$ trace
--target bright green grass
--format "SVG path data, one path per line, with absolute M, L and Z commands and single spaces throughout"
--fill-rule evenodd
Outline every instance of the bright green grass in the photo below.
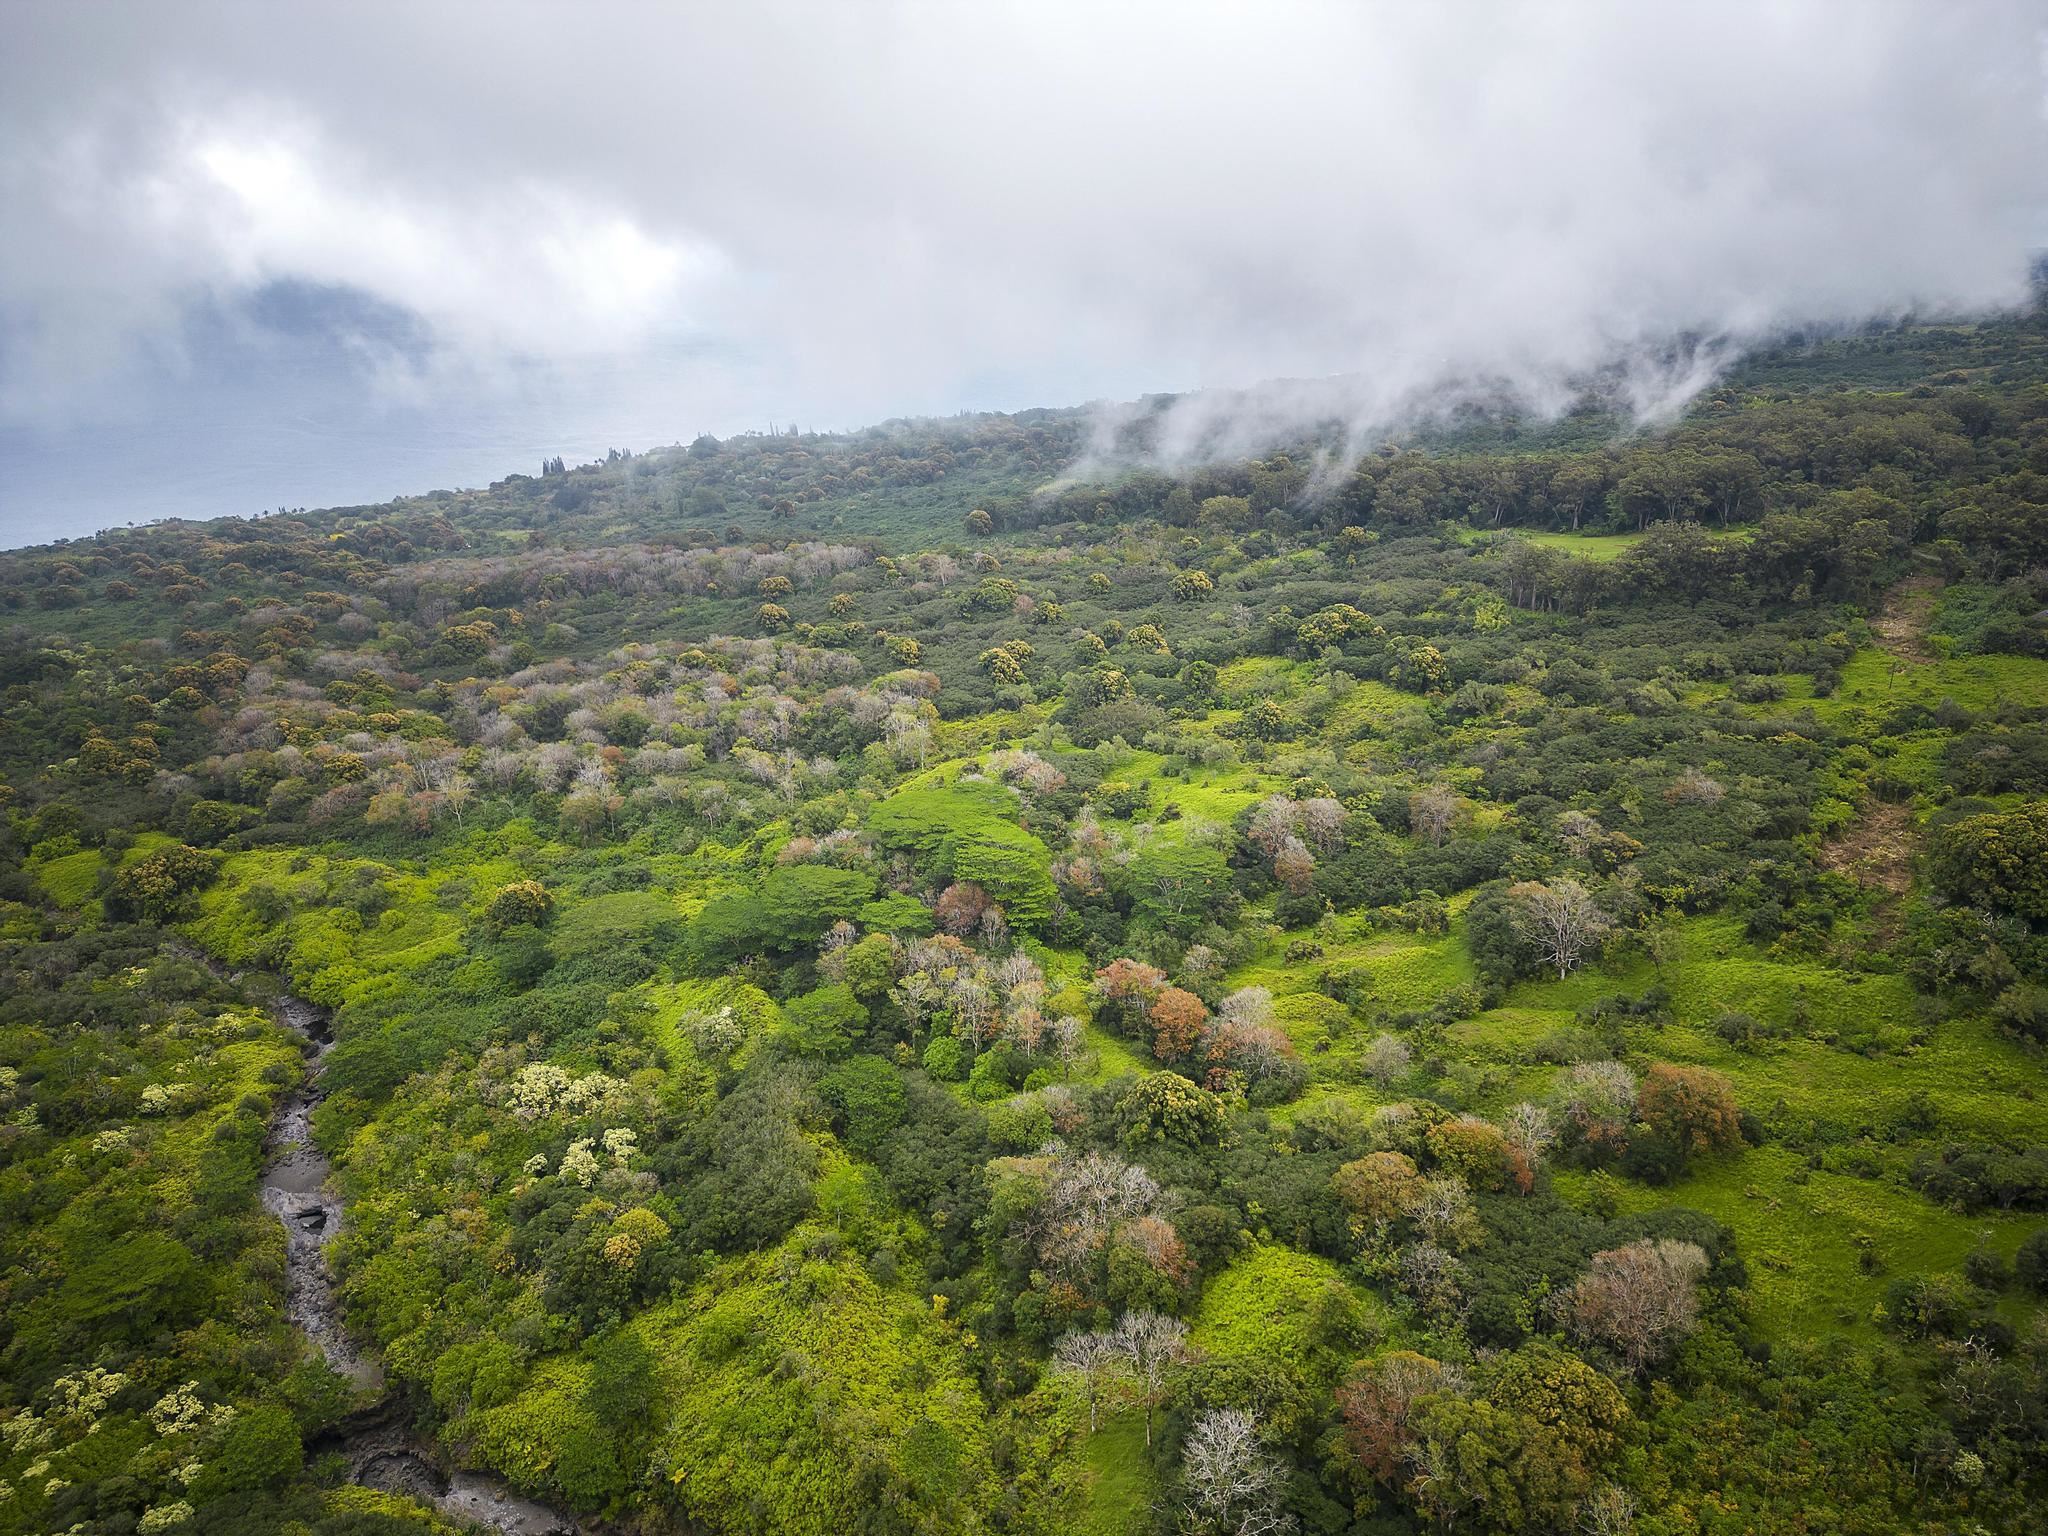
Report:
M 1940 786 L 1945 776 L 1943 756 L 1950 737 L 1945 731 L 1932 730 L 1889 739 L 1895 750 L 1880 761 L 1883 775 L 1910 785 L 1919 792 L 1932 792 Z
M 1652 1189 L 1623 1180 L 1610 1181 L 1624 1210 L 1641 1211 L 1674 1204 L 1701 1210 L 1729 1228 L 1748 1267 L 1753 1315 L 1766 1333 L 1783 1338 L 1844 1330 L 1867 1334 L 1887 1282 L 1898 1274 L 1953 1270 L 1983 1240 L 2009 1257 L 2039 1217 L 1990 1212 L 1969 1216 L 1953 1213 L 1888 1184 L 1806 1168 L 1800 1156 L 1781 1147 L 1764 1147 L 1702 1165 L 1670 1188 Z M 1568 1198 L 1584 1196 L 1585 1176 L 1560 1172 L 1555 1181 Z M 1866 1274 L 1860 1262 L 1866 1240 L 1883 1268 Z
M 1427 705 L 1417 697 L 1375 679 L 1361 679 L 1347 691 L 1321 729 L 1330 739 L 1340 740 L 1390 728 L 1401 722 L 1427 717 Z
M 1520 535 L 1529 542 L 1539 547 L 1555 550 L 1598 563 L 1610 563 L 1619 559 L 1622 554 L 1642 541 L 1645 535 L 1639 532 L 1625 532 L 1609 534 L 1593 534 L 1562 532 L 1537 532 Z
M 49 859 L 32 861 L 30 867 L 37 882 L 54 902 L 69 908 L 83 907 L 91 898 L 98 879 L 102 855 L 98 849 L 85 849 Z
M 1140 1056 L 1129 1044 L 1095 1025 L 1088 1025 L 1084 1032 L 1085 1050 L 1084 1069 L 1075 1080 L 1082 1082 L 1100 1082 L 1126 1075 L 1142 1075 L 1155 1070 L 1149 1060 Z
M 126 868 L 149 856 L 175 844 L 177 840 L 167 833 L 159 831 L 145 831 L 135 835 L 131 845 L 122 853 L 119 867 Z
M 994 711 L 962 720 L 940 722 L 934 732 L 934 746 L 946 756 L 970 756 L 991 748 L 1021 742 L 1035 733 L 1048 717 L 1049 710 L 1041 706 L 1006 711 Z
M 1287 942 L 1312 936 L 1307 929 L 1284 934 L 1267 955 L 1234 970 L 1228 979 L 1231 987 L 1259 986 L 1268 989 L 1278 1003 L 1305 993 L 1316 997 L 1316 978 L 1326 967 L 1364 963 L 1373 977 L 1378 1003 L 1392 1013 L 1428 1007 L 1452 989 L 1476 980 L 1476 972 L 1455 924 L 1449 934 L 1428 938 L 1402 933 L 1381 933 L 1323 943 L 1322 958 L 1291 962 L 1284 958 Z
M 1134 751 L 1119 762 L 1109 779 L 1126 783 L 1149 781 L 1145 813 L 1157 818 L 1171 805 L 1179 811 L 1179 818 L 1158 823 L 1161 833 L 1175 836 L 1191 824 L 1214 823 L 1227 826 L 1243 809 L 1284 786 L 1280 780 L 1243 766 L 1189 766 L 1181 777 L 1166 776 L 1167 756 L 1151 751 Z
M 1316 982 L 1323 969 L 1336 965 L 1364 964 L 1374 980 L 1376 1002 L 1368 1007 L 1398 1013 L 1429 1007 L 1455 988 L 1476 979 L 1470 959 L 1454 928 L 1453 933 L 1429 939 L 1397 932 L 1326 941 L 1322 958 L 1288 962 L 1284 957 L 1288 941 L 1308 936 L 1307 929 L 1285 935 L 1260 959 L 1234 969 L 1226 980 L 1229 988 L 1262 987 L 1272 994 L 1275 1020 L 1319 1084 L 1360 1077 L 1358 1060 L 1376 1033 L 1346 1005 L 1321 993 Z
M 684 1017 L 693 1013 L 713 1013 L 729 1005 L 747 1022 L 750 1040 L 778 1026 L 781 1017 L 778 1005 L 764 992 L 750 984 L 722 977 L 706 979 L 690 979 L 664 984 L 650 984 L 644 992 L 654 1009 L 648 1020 L 649 1033 L 668 1053 L 672 1063 L 695 1064 L 696 1050 L 679 1028 Z
M 1924 662 L 1898 657 L 1880 648 L 1858 650 L 1844 669 L 1834 696 L 1810 701 L 1819 718 L 1853 725 L 1872 722 L 1907 704 L 1937 705 L 1945 698 L 1978 712 L 2002 703 L 2036 706 L 2048 704 L 2048 660 L 2006 655 L 1983 655 Z M 1809 680 L 1788 678 L 1788 699 L 1811 697 Z M 1766 715 L 1784 706 L 1762 705 L 1752 708 Z
M 1665 968 L 1675 1021 L 1663 1028 L 1632 1022 L 1627 1029 L 1628 1046 L 1646 1058 L 1709 1066 L 1734 1080 L 1743 1105 L 1768 1119 L 1774 1115 L 1852 1133 L 1889 1128 L 1917 1094 L 1925 1094 L 1954 1129 L 2017 1133 L 2048 1131 L 2048 1107 L 2021 1094 L 2048 1091 L 2048 1069 L 1981 1019 L 1961 1017 L 1940 1024 L 1917 1046 L 1910 1040 L 1919 1028 L 1908 983 L 1897 975 L 1845 972 L 1812 960 L 1772 957 L 1743 939 L 1733 919 L 1714 917 L 1689 921 L 1682 930 L 1679 959 Z M 1563 982 L 1525 982 L 1511 991 L 1505 1007 L 1458 1026 L 1459 1035 L 1478 1049 L 1512 1048 L 1547 1022 L 1569 1026 L 1577 1009 L 1603 996 L 1643 991 L 1659 979 L 1646 961 L 1615 969 L 1587 967 Z M 1723 1042 L 1711 1026 L 1727 1010 L 1737 1010 L 1794 1033 L 1753 1052 Z
M 1913 1148 L 1892 1143 L 1889 1132 L 1919 1099 L 1931 1104 L 1946 1135 L 2040 1136 L 2048 1132 L 2048 1070 L 1978 1018 L 1942 1022 L 1921 1044 L 1910 986 L 1898 976 L 1849 972 L 1812 960 L 1772 956 L 1746 940 L 1735 920 L 1715 916 L 1688 922 L 1662 980 L 1672 994 L 1673 1023 L 1628 1023 L 1624 1035 L 1633 1058 L 1708 1066 L 1731 1079 L 1738 1101 L 1778 1134 L 1823 1133 L 1836 1144 L 1822 1170 L 1807 1172 L 1804 1156 L 1774 1144 L 1699 1165 L 1686 1180 L 1665 1190 L 1614 1180 L 1627 1210 L 1686 1204 L 1729 1225 L 1749 1261 L 1758 1322 L 1777 1337 L 1840 1327 L 1865 1330 L 1890 1274 L 1955 1267 L 1983 1235 L 2008 1254 L 2038 1217 L 1961 1216 L 1937 1208 L 1905 1183 Z M 1313 989 L 1316 971 L 1329 963 L 1363 961 L 1377 978 L 1381 1005 L 1393 1012 L 1426 1006 L 1474 975 L 1456 926 L 1444 939 L 1383 935 L 1326 943 L 1325 959 L 1290 965 L 1273 955 L 1233 973 L 1232 985 L 1264 985 L 1276 994 L 1276 1016 L 1320 1078 L 1297 1108 L 1337 1096 L 1366 1107 L 1414 1088 L 1401 1083 L 1388 1093 L 1331 1083 L 1327 1076 L 1371 1035 Z M 1531 1048 L 1547 1035 L 1573 1028 L 1580 1007 L 1620 992 L 1639 993 L 1660 980 L 1648 961 L 1634 960 L 1514 986 L 1502 1006 L 1450 1027 L 1449 1055 L 1502 1070 L 1482 1109 L 1497 1113 L 1519 1099 L 1546 1097 L 1560 1069 L 1530 1061 Z M 1795 1034 L 1758 1051 L 1738 1051 L 1713 1032 L 1716 1017 L 1736 1009 Z M 1886 1269 L 1867 1275 L 1858 1262 L 1866 1236 Z M 1584 1176 L 1560 1172 L 1559 1185 L 1569 1196 L 1584 1193 Z M 1842 1170 L 1852 1156 L 1880 1177 L 1859 1177 Z M 1829 1038 L 1883 1048 L 1867 1055 Z
M 1512 534 L 1535 546 L 1554 550 L 1598 563 L 1612 563 L 1628 550 L 1643 541 L 1647 535 L 1643 531 L 1603 532 L 1538 531 L 1512 529 L 1494 530 L 1462 529 L 1459 536 L 1464 543 L 1475 543 L 1498 534 Z M 1752 530 L 1745 528 L 1708 529 L 1709 536 L 1718 540 L 1746 541 L 1752 537 Z
M 1134 1536 L 1152 1529 L 1151 1511 L 1158 1494 L 1157 1477 L 1146 1445 L 1142 1414 L 1134 1410 L 1107 1417 L 1084 1444 L 1085 1481 L 1075 1536 Z
M 1217 672 L 1217 687 L 1222 696 L 1234 706 L 1243 707 L 1268 696 L 1284 700 L 1299 692 L 1312 673 L 1308 663 L 1280 658 L 1254 656 L 1229 662 Z
M 1661 975 L 1646 961 L 1633 957 L 1619 966 L 1587 966 L 1562 982 L 1544 979 L 1519 983 L 1508 1001 L 1525 1006 L 1574 1010 L 1621 991 L 1641 991 L 1661 982 L 1672 994 L 1674 1010 L 1682 1020 L 1706 1025 L 1728 1010 L 1750 1013 L 1762 1022 L 1809 1034 L 1828 1035 L 1855 1046 L 1886 1038 L 1898 1045 L 1915 1024 L 1911 987 L 1898 975 L 1840 970 L 1817 960 L 1769 955 L 1747 940 L 1735 918 L 1717 916 L 1690 920 L 1680 930 L 1678 957 Z
M 327 877 L 371 861 L 333 860 L 299 851 L 257 850 L 232 855 L 222 864 L 221 879 L 200 896 L 199 916 L 186 927 L 205 949 L 232 961 L 249 962 L 272 932 L 240 899 L 254 886 L 267 883 L 288 894 L 297 910 L 284 922 L 289 944 L 289 967 L 296 988 L 315 1001 L 334 1006 L 403 988 L 407 974 L 461 950 L 461 914 L 442 907 L 434 895 L 435 879 L 377 866 L 392 900 L 384 911 L 364 919 L 350 908 L 329 904 L 325 894 Z
M 1759 1323 L 1778 1337 L 1841 1327 L 1865 1328 L 1890 1274 L 1955 1267 L 1984 1234 L 2008 1254 L 2038 1217 L 1963 1216 L 1937 1208 L 1905 1182 L 1914 1148 L 1893 1142 L 1890 1133 L 1919 1099 L 1932 1105 L 1943 1134 L 1966 1138 L 2040 1136 L 2048 1132 L 2048 1070 L 1979 1018 L 1940 1023 L 1922 1045 L 1908 1043 L 1917 1027 L 1910 990 L 1898 976 L 1849 973 L 1809 960 L 1772 957 L 1743 939 L 1735 921 L 1717 917 L 1689 921 L 1664 979 L 1672 994 L 1673 1023 L 1626 1025 L 1626 1045 L 1636 1060 L 1704 1065 L 1729 1077 L 1738 1101 L 1777 1135 L 1821 1132 L 1831 1144 L 1822 1170 L 1807 1170 L 1804 1157 L 1777 1143 L 1702 1163 L 1684 1181 L 1663 1190 L 1612 1180 L 1626 1210 L 1684 1204 L 1712 1215 L 1733 1230 L 1749 1267 Z M 1527 1063 L 1528 1048 L 1548 1033 L 1572 1027 L 1579 1007 L 1618 992 L 1640 992 L 1659 979 L 1646 961 L 1611 969 L 1588 967 L 1564 981 L 1523 982 L 1501 1007 L 1453 1026 L 1449 1039 L 1457 1056 L 1508 1067 L 1507 1082 L 1487 1109 L 1548 1093 L 1559 1069 Z M 1713 1032 L 1713 1020 L 1729 1008 L 1802 1033 L 1755 1051 L 1737 1050 Z M 1899 1045 L 1872 1055 L 1806 1036 L 1817 1033 Z M 1858 1263 L 1865 1237 L 1886 1268 L 1871 1276 Z M 1572 1197 L 1584 1193 L 1584 1176 L 1559 1172 L 1558 1187 Z M 1845 1170 L 1853 1159 L 1877 1177 L 1853 1176 Z

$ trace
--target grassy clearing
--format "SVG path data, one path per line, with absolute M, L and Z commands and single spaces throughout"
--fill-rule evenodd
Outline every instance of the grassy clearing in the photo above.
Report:
M 1169 774 L 1166 754 L 1136 750 L 1120 760 L 1109 779 L 1125 783 L 1147 782 L 1148 788 L 1143 815 L 1154 819 L 1161 834 L 1180 835 L 1190 826 L 1208 823 L 1228 826 L 1241 811 L 1282 786 L 1280 781 L 1251 767 L 1186 766 L 1179 774 Z M 1170 807 L 1179 814 L 1171 820 L 1161 820 Z
M 83 907 L 90 901 L 98 880 L 102 856 L 98 849 L 85 849 L 51 858 L 34 860 L 29 865 L 36 881 L 52 900 L 68 907 Z
M 1597 563 L 1612 563 L 1648 536 L 1644 531 L 1601 532 L 1537 531 L 1518 529 L 1483 530 L 1467 528 L 1460 531 L 1461 542 L 1471 544 L 1502 536 L 1513 536 L 1537 547 L 1549 549 Z M 1746 543 L 1753 535 L 1753 530 L 1745 528 L 1706 529 L 1711 538 Z
M 1143 1075 L 1154 1070 L 1150 1060 L 1142 1056 L 1126 1042 L 1091 1024 L 1084 1031 L 1085 1053 L 1081 1070 L 1073 1080 L 1086 1083 L 1101 1082 L 1127 1075 Z
M 1420 698 L 1373 679 L 1360 679 L 1352 684 L 1322 727 L 1324 734 L 1338 740 L 1385 732 L 1428 717 L 1428 706 Z
M 1611 563 L 1644 539 L 1644 534 L 1637 532 L 1598 534 L 1563 532 L 1532 532 L 1522 535 L 1528 542 L 1542 548 L 1551 549 L 1599 563 Z
M 1977 712 L 2002 703 L 2037 707 L 2048 703 L 2048 660 L 2008 655 L 1982 655 L 1921 662 L 1874 647 L 1859 650 L 1846 665 L 1833 697 L 1813 699 L 1809 677 L 1786 677 L 1788 701 L 1808 701 L 1818 718 L 1853 728 L 1873 725 L 1900 708 L 1913 703 L 1932 708 L 1946 699 Z M 1753 706 L 1764 715 L 1782 709 L 1784 705 Z
M 1218 671 L 1216 683 L 1219 693 L 1230 706 L 1242 708 L 1268 696 L 1279 701 L 1295 697 L 1313 675 L 1308 663 L 1278 657 L 1250 656 L 1229 662 Z
M 649 986 L 647 996 L 654 1008 L 648 1020 L 649 1035 L 666 1049 L 672 1062 L 693 1063 L 697 1060 L 695 1048 L 681 1033 L 681 1021 L 692 1013 L 713 1013 L 730 1006 L 747 1024 L 749 1037 L 756 1037 L 780 1023 L 780 1010 L 772 998 L 755 986 L 728 978 L 686 980 Z
M 320 855 L 264 850 L 235 854 L 223 862 L 220 880 L 200 896 L 198 917 L 187 926 L 194 940 L 210 952 L 241 964 L 255 961 L 275 932 L 245 899 L 260 886 L 278 893 L 291 911 L 281 924 L 287 937 L 288 967 L 296 989 L 318 1003 L 338 1005 L 405 984 L 405 975 L 459 951 L 462 916 L 437 900 L 438 881 L 365 860 L 333 860 Z M 330 893 L 335 881 L 358 868 L 375 872 L 390 904 L 367 916 L 352 907 L 335 904 Z
M 1152 1528 L 1151 1511 L 1160 1489 L 1145 1440 L 1142 1414 L 1134 1410 L 1107 1417 L 1084 1445 L 1085 1483 L 1075 1528 L 1078 1536 L 1135 1536 Z
M 1278 1005 L 1306 994 L 1319 997 L 1316 978 L 1327 968 L 1363 963 L 1372 975 L 1379 1003 L 1392 1013 L 1427 1007 L 1452 989 L 1475 981 L 1477 973 L 1455 924 L 1450 933 L 1432 938 L 1400 933 L 1375 933 L 1321 942 L 1324 952 L 1320 958 L 1292 962 L 1284 958 L 1288 942 L 1313 938 L 1307 929 L 1284 934 L 1266 956 L 1233 970 L 1228 981 L 1232 987 L 1259 986 L 1272 993 Z
M 1729 1077 L 1740 1103 L 1764 1122 L 1772 1142 L 1697 1168 L 1673 1187 L 1653 1188 L 1619 1179 L 1601 1181 L 1629 1211 L 1681 1204 L 1709 1213 L 1732 1229 L 1748 1259 L 1758 1323 L 1778 1338 L 1840 1327 L 1865 1333 L 1890 1276 L 1956 1267 L 1981 1241 L 2009 1255 L 2038 1217 L 1956 1213 L 1937 1208 L 1907 1182 L 1912 1158 L 1927 1136 L 1904 1130 L 1931 1113 L 1937 1138 L 2040 1137 L 2048 1127 L 2048 1069 L 1978 1017 L 1925 1024 L 1902 976 L 1847 971 L 1812 959 L 1771 955 L 1745 939 L 1730 917 L 1689 921 L 1662 976 L 1643 959 L 1516 985 L 1499 1006 L 1449 1027 L 1443 1054 L 1484 1069 L 1483 1092 L 1473 1107 L 1495 1114 L 1521 1099 L 1544 1099 L 1562 1069 L 1541 1060 L 1546 1042 L 1578 1029 L 1578 1010 L 1617 993 L 1639 994 L 1661 981 L 1672 995 L 1670 1023 L 1628 1022 L 1625 1047 L 1637 1064 L 1662 1060 L 1709 1067 Z M 1365 1108 L 1430 1086 L 1398 1083 L 1384 1093 L 1357 1084 L 1352 1059 L 1375 1031 L 1316 990 L 1315 977 L 1327 964 L 1364 963 L 1375 975 L 1379 1007 L 1390 1013 L 1426 1007 L 1476 977 L 1456 924 L 1444 938 L 1369 935 L 1326 943 L 1323 959 L 1290 964 L 1273 954 L 1232 974 L 1232 985 L 1262 985 L 1274 993 L 1277 1020 L 1315 1071 L 1311 1090 L 1282 1120 L 1310 1104 L 1340 1097 Z M 1782 1037 L 1755 1049 L 1737 1049 L 1713 1025 L 1727 1011 L 1746 1012 Z M 1778 1140 L 1787 1136 L 1827 1147 L 1817 1168 Z M 1556 1180 L 1569 1199 L 1589 1196 L 1587 1176 L 1560 1170 Z
M 1781 1147 L 1763 1147 L 1705 1166 L 1666 1189 L 1649 1189 L 1623 1181 L 1607 1181 L 1625 1211 L 1642 1211 L 1675 1204 L 1700 1210 L 1726 1225 L 1734 1234 L 1749 1269 L 1753 1315 L 1766 1333 L 1782 1339 L 1835 1330 L 1874 1335 L 1873 1315 L 1892 1276 L 1954 1269 L 1981 1243 L 2010 1257 L 2038 1217 L 1989 1212 L 1969 1216 L 1941 1209 L 1912 1193 L 1883 1183 L 1808 1168 L 1803 1158 Z M 1566 1198 L 1582 1200 L 1589 1194 L 1586 1177 L 1566 1172 L 1555 1177 Z M 1866 1250 L 1876 1268 L 1864 1269 Z
M 1682 1204 L 1701 1210 L 1730 1226 L 1750 1264 L 1752 1292 L 1761 1326 L 1780 1338 L 1833 1327 L 1865 1330 L 1891 1274 L 1953 1268 L 1982 1240 L 2008 1254 L 2039 1218 L 1988 1213 L 1964 1216 L 1934 1206 L 1906 1182 L 1912 1154 L 1904 1126 L 1931 1112 L 1941 1137 L 2040 1136 L 2048 1125 L 2043 1064 L 1977 1018 L 1956 1018 L 1927 1029 L 1917 1018 L 1910 989 L 1901 977 L 1843 972 L 1814 961 L 1772 957 L 1743 940 L 1733 920 L 1712 917 L 1687 924 L 1678 961 L 1665 968 L 1674 1021 L 1663 1026 L 1632 1022 L 1625 1031 L 1628 1049 L 1638 1058 L 1708 1066 L 1731 1079 L 1739 1102 L 1762 1119 L 1774 1143 L 1699 1166 L 1682 1181 L 1661 1190 L 1621 1180 L 1604 1181 L 1627 1210 Z M 1527 982 L 1512 991 L 1505 1005 L 1454 1026 L 1449 1037 L 1456 1053 L 1509 1069 L 1494 1107 L 1547 1093 L 1559 1069 L 1530 1062 L 1530 1049 L 1547 1035 L 1573 1027 L 1578 1009 L 1602 996 L 1643 990 L 1659 979 L 1647 962 L 1616 968 L 1587 968 L 1563 982 Z M 1793 1036 L 1752 1051 L 1734 1048 L 1714 1031 L 1713 1022 L 1724 1010 L 1740 1010 Z M 1827 1146 L 1818 1168 L 1774 1138 L 1814 1138 Z M 1557 1182 L 1568 1197 L 1585 1197 L 1585 1176 L 1560 1171 Z M 1878 1268 L 1864 1269 L 1866 1249 Z
M 938 751 L 949 757 L 973 757 L 988 749 L 1020 743 L 1038 731 L 1051 712 L 1045 707 L 1031 707 L 1008 711 L 994 711 L 963 720 L 940 722 L 934 732 L 934 744 Z

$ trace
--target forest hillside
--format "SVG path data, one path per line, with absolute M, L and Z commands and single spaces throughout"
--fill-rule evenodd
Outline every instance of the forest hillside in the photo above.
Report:
M 124 527 L 0 560 L 0 1533 L 428 1533 L 481 1513 L 505 1531 L 1171 1533 L 1999 1534 L 2038 1531 L 2048 1485 L 2048 319 L 1808 337 L 1752 359 L 1655 431 L 1588 403 L 1548 423 L 1468 411 L 1354 455 L 1315 435 L 1260 458 L 1158 468 L 1149 402 L 1104 450 L 1094 412 L 1059 409 L 693 442 L 372 506 Z

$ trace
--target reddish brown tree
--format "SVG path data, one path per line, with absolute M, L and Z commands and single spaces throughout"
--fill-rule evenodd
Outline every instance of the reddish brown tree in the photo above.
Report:
M 1129 1033 L 1137 1033 L 1142 1026 L 1146 1010 L 1166 984 L 1165 973 L 1158 968 L 1126 957 L 1119 957 L 1095 973 L 1095 988 Z
M 961 881 L 951 885 L 942 893 L 934 907 L 934 917 L 940 927 L 947 933 L 963 937 L 977 932 L 987 911 L 994 905 L 985 890 L 973 881 Z
M 1311 888 L 1316 865 L 1314 857 L 1305 845 L 1297 838 L 1289 836 L 1274 857 L 1274 871 L 1276 879 L 1290 894 L 1298 896 L 1304 894 Z
M 1198 996 L 1181 988 L 1169 986 L 1160 991 L 1148 1013 L 1154 1028 L 1154 1054 L 1160 1061 L 1177 1061 L 1186 1058 L 1194 1049 L 1201 1037 L 1203 1027 L 1209 1012 Z
M 1655 1132 L 1675 1144 L 1684 1158 L 1698 1151 L 1724 1150 L 1742 1145 L 1739 1111 L 1728 1079 L 1711 1069 L 1659 1063 L 1649 1069 L 1638 1092 L 1637 1109 L 1641 1119 Z
M 1418 1397 L 1456 1388 L 1455 1372 L 1438 1361 L 1411 1351 L 1394 1351 L 1362 1365 L 1338 1393 L 1338 1406 L 1343 1419 L 1346 1444 L 1362 1470 L 1377 1481 L 1391 1484 L 1401 1470 L 1413 1437 L 1409 1427 L 1410 1412 Z

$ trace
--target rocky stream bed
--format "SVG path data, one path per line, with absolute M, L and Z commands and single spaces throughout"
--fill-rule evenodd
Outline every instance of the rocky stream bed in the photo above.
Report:
M 312 1143 L 310 1117 L 324 1095 L 320 1083 L 322 1061 L 331 1045 L 326 1011 L 302 999 L 284 995 L 276 1005 L 280 1019 L 314 1046 L 304 1083 L 280 1105 L 272 1123 L 262 1188 L 263 1204 L 283 1222 L 287 1238 L 287 1313 L 331 1365 L 364 1393 L 381 1393 L 385 1381 L 378 1363 L 361 1349 L 344 1326 L 326 1251 L 344 1221 L 341 1201 L 331 1188 L 331 1163 Z M 517 1495 L 495 1477 L 463 1469 L 446 1469 L 426 1442 L 410 1429 L 401 1404 L 384 1399 L 350 1416 L 315 1443 L 315 1450 L 338 1450 L 346 1457 L 352 1482 L 426 1501 L 449 1516 L 511 1536 L 582 1536 L 580 1523 L 563 1513 Z

